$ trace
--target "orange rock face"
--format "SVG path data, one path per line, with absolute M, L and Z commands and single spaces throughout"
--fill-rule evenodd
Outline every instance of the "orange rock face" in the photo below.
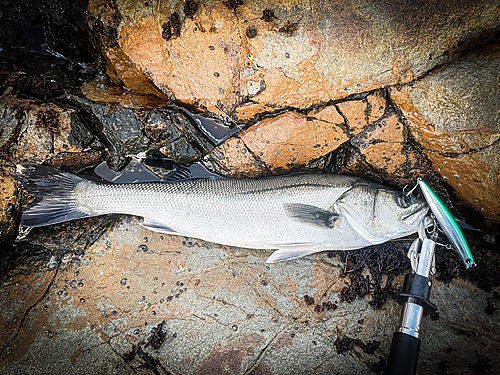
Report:
M 335 149 L 341 144 L 348 140 L 343 119 L 333 106 L 321 110 L 313 111 L 305 115 L 294 112 L 288 112 L 279 116 L 263 120 L 243 132 L 240 136 L 231 138 L 216 148 L 208 158 L 212 162 L 218 164 L 221 169 L 234 176 L 256 176 L 260 174 L 285 170 L 285 171 L 307 165 Z
M 446 13 L 429 4 L 415 6 L 409 2 L 395 7 L 389 3 L 378 3 L 361 11 L 349 2 L 327 3 L 318 2 L 299 4 L 292 3 L 218 2 L 146 2 L 135 0 L 120 0 L 114 5 L 98 0 L 91 0 L 88 6 L 89 15 L 88 22 L 108 62 L 110 75 L 122 81 L 129 89 L 176 99 L 215 113 L 247 118 L 259 113 L 264 108 L 270 112 L 274 108 L 288 107 L 303 108 L 394 84 L 406 83 L 447 60 L 447 53 L 454 54 L 458 44 L 499 23 L 494 14 L 494 5 L 452 1 L 446 9 Z M 400 23 L 393 20 L 408 19 L 409 14 L 418 20 L 418 25 L 411 22 Z M 451 16 L 463 20 L 458 24 L 442 23 Z M 241 114 L 240 106 L 245 106 L 245 115 Z M 387 19 L 380 19 L 382 13 Z
M 404 140 L 403 129 L 405 129 L 394 114 L 378 123 L 373 131 L 367 133 L 364 144 L 360 147 L 361 154 L 365 156 L 365 160 L 376 168 L 383 170 L 390 174 L 395 175 L 401 171 L 401 167 L 406 161 L 406 157 L 403 151 Z
M 16 236 L 16 230 L 15 221 L 13 215 L 13 210 L 18 202 L 16 192 L 16 186 L 14 178 L 9 174 L 2 170 L 0 173 L 0 238 L 0 243 L 5 240 Z
M 359 134 L 362 130 L 379 119 L 383 116 L 386 108 L 386 101 L 378 91 L 375 94 L 369 95 L 363 100 L 351 100 L 340 102 L 337 105 L 341 114 L 346 118 L 350 134 L 355 135 Z

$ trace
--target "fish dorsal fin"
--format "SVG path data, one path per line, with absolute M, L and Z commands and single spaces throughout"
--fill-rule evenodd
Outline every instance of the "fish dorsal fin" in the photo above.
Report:
M 270 248 L 278 248 L 266 261 L 266 263 L 274 263 L 291 260 L 303 257 L 314 253 L 319 252 L 326 250 L 323 246 L 319 244 L 301 243 L 291 244 L 271 245 Z
M 160 168 L 160 170 L 155 170 L 161 177 L 163 182 L 181 181 L 181 180 L 205 178 L 212 179 L 226 179 L 226 178 L 216 174 L 209 170 L 203 163 L 199 162 L 192 163 L 191 165 L 187 166 L 182 165 L 169 158 L 153 158 L 155 157 L 145 159 L 145 164 L 153 168 Z
M 171 182 L 184 180 L 193 178 L 193 175 L 188 167 L 185 167 L 179 164 L 175 164 L 173 170 L 167 176 L 163 177 L 162 181 L 167 182 Z
M 340 218 L 338 214 L 332 211 L 325 210 L 315 206 L 305 204 L 297 203 L 285 203 L 283 206 L 286 214 L 292 219 L 301 222 L 308 224 L 322 227 L 327 228 L 333 228 L 337 219 Z
M 157 176 L 141 163 L 140 159 L 132 158 L 128 165 L 122 171 L 116 172 L 109 168 L 106 162 L 103 162 L 94 169 L 94 173 L 108 182 L 119 184 L 154 182 L 171 182 L 197 178 L 222 179 L 227 179 L 210 171 L 202 164 L 198 162 L 193 164 L 188 167 L 182 165 L 174 162 L 173 160 L 167 159 L 170 163 L 171 170 L 165 176 L 161 177 Z M 150 165 L 147 159 L 146 164 Z M 166 162 L 163 158 L 161 161 Z
M 144 218 L 144 221 L 138 224 L 149 230 L 162 233 L 175 235 L 179 235 L 179 233 L 163 224 L 153 219 L 148 218 Z
M 161 179 L 142 165 L 139 159 L 132 158 L 129 163 L 122 171 L 116 172 L 109 168 L 105 161 L 98 165 L 94 170 L 95 174 L 107 181 L 118 184 L 119 183 L 126 184 L 126 183 L 149 182 L 159 182 Z

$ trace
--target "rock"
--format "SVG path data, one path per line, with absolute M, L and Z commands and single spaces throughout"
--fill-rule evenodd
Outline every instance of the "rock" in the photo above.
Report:
M 145 134 L 151 140 L 161 153 L 179 163 L 184 164 L 189 164 L 200 159 L 213 148 L 213 144 L 203 136 L 190 118 L 186 114 L 179 110 L 169 109 L 162 109 L 152 112 L 146 115 L 143 120 L 145 124 Z
M 377 172 L 384 179 L 402 186 L 411 182 L 418 176 L 423 174 L 418 161 L 422 158 L 418 153 L 409 146 L 406 137 L 405 127 L 395 114 L 388 114 L 372 124 L 356 136 L 351 139 L 351 143 L 356 146 L 365 163 Z
M 0 100 L 0 110 L 3 117 L 0 136 L 0 150 L 8 160 L 16 163 L 23 162 L 35 162 L 39 163 L 48 162 L 55 158 L 64 158 L 84 153 L 89 146 L 94 141 L 94 137 L 81 122 L 74 110 L 62 108 L 53 104 L 41 104 L 28 100 L 7 97 Z
M 311 111 L 306 115 L 295 112 L 287 112 L 281 115 L 263 120 L 244 131 L 238 136 L 229 139 L 217 147 L 206 158 L 219 172 L 229 176 L 255 176 L 283 171 L 287 172 L 310 165 L 348 140 L 343 117 L 339 114 L 334 105 L 318 110 Z
M 25 1 L 0 5 L 0 10 L 2 14 L 2 20 L 0 24 L 0 45 L 4 51 L 13 48 L 24 49 L 30 51 L 35 51 L 40 54 L 62 56 L 68 59 L 74 59 L 80 62 L 89 61 L 96 55 L 96 50 L 90 41 L 89 36 L 82 21 L 86 8 L 86 2 L 81 0 L 71 1 L 60 1 L 56 3 L 49 0 L 27 0 Z
M 500 221 L 500 184 L 498 177 L 500 170 L 498 142 L 500 135 L 499 117 L 500 95 L 498 84 L 498 72 L 500 68 L 500 45 L 495 44 L 472 53 L 466 57 L 456 61 L 446 68 L 426 77 L 410 86 L 391 89 L 391 96 L 401 109 L 407 121 L 412 135 L 422 147 L 424 152 L 432 162 L 435 169 L 465 203 L 482 213 L 490 221 Z
M 350 134 L 355 135 L 359 134 L 362 130 L 382 117 L 386 110 L 386 100 L 384 99 L 382 91 L 377 91 L 374 93 L 361 100 L 348 100 L 340 102 L 337 105 L 339 111 L 346 119 Z
M 89 0 L 86 22 L 104 60 L 90 65 L 64 59 L 7 51 L 0 53 L 0 157 L 0 242 L 2 257 L 0 261 L 0 373 L 127 373 L 185 374 L 382 373 L 402 309 L 388 297 L 401 286 L 409 267 L 406 255 L 410 240 L 345 253 L 323 253 L 284 263 L 265 264 L 270 252 L 229 247 L 149 231 L 139 225 L 140 218 L 111 215 L 59 224 L 18 233 L 19 213 L 27 198 L 12 176 L 14 163 L 24 161 L 57 165 L 74 172 L 107 158 L 116 170 L 125 165 L 130 155 L 146 155 L 156 173 L 166 163 L 163 155 L 185 164 L 201 159 L 226 177 L 250 177 L 308 171 L 350 173 L 400 187 L 423 175 L 441 196 L 445 190 L 437 178 L 439 173 L 461 198 L 493 222 L 498 212 L 499 131 L 498 126 L 498 46 L 492 43 L 498 35 L 498 5 L 492 1 L 433 3 L 311 3 L 173 1 Z M 492 373 L 499 365 L 499 259 L 495 248 L 498 231 L 494 227 L 476 236 L 466 233 L 478 266 L 462 272 L 455 252 L 438 247 L 432 298 L 440 310 L 422 320 L 419 374 L 455 374 Z M 57 38 L 56 20 L 66 27 L 76 18 L 53 13 L 42 39 Z M 25 30 L 0 22 L 0 42 L 22 38 Z M 80 41 L 71 46 L 72 32 L 56 40 L 74 57 Z M 26 16 L 33 20 L 40 12 L 32 6 Z M 55 5 L 41 0 L 40 8 L 53 10 Z M 95 67 L 105 67 L 113 85 Z M 446 204 L 457 202 L 453 193 Z
M 352 303 L 341 302 L 340 293 L 350 281 L 343 272 L 349 260 L 358 258 L 348 255 L 343 265 L 341 258 L 320 254 L 293 261 L 269 265 L 264 262 L 270 252 L 232 248 L 191 239 L 151 232 L 139 226 L 135 218 L 124 218 L 116 227 L 108 230 L 82 254 L 68 253 L 54 262 L 34 263 L 25 275 L 17 273 L 0 284 L 1 313 L 0 368 L 5 375 L 33 371 L 42 373 L 95 372 L 112 367 L 115 374 L 148 370 L 171 374 L 246 373 L 264 371 L 268 373 L 332 373 L 332 369 L 342 368 L 342 374 L 379 373 L 388 354 L 392 332 L 396 329 L 401 309 L 391 298 L 379 309 L 374 309 L 369 302 L 372 296 L 354 298 Z M 492 369 L 499 365 L 497 353 L 500 348 L 496 335 L 500 314 L 487 315 L 484 310 L 487 293 L 462 279 L 446 284 L 435 282 L 432 299 L 439 307 L 439 319 L 423 318 L 419 374 L 438 373 L 444 358 L 449 373 L 474 373 L 473 366 L 478 360 L 475 355 L 463 356 L 476 350 Z M 389 256 L 387 264 L 372 264 L 381 269 L 390 269 L 393 256 Z M 366 275 L 363 264 L 358 271 Z M 378 280 L 387 280 L 379 274 Z
M 0 168 L 0 244 L 4 246 L 11 242 L 17 235 L 16 220 L 18 215 L 19 207 L 17 196 L 17 189 L 15 181 L 10 172 L 13 171 L 6 171 L 5 165 Z
M 499 25 L 495 2 L 451 1 L 446 8 L 428 3 L 417 4 L 408 1 L 397 5 L 377 2 L 362 8 L 351 2 L 334 4 L 319 2 L 291 5 L 279 3 L 212 2 L 204 1 L 175 2 L 167 5 L 131 0 L 119 0 L 110 4 L 92 0 L 88 6 L 88 23 L 108 63 L 109 71 L 116 81 L 123 82 L 129 89 L 162 95 L 222 115 L 235 115 L 247 120 L 262 112 L 272 112 L 277 108 L 293 107 L 302 109 L 390 85 L 407 83 L 451 59 L 472 45 L 466 41 L 476 38 L 476 44 L 488 42 L 494 38 L 493 29 Z M 461 19 L 460 23 L 444 22 L 450 19 Z M 197 4 L 193 8 L 184 4 Z
M 118 170 L 126 166 L 130 156 L 159 151 L 178 162 L 187 164 L 200 159 L 205 154 L 209 152 L 213 147 L 212 143 L 200 132 L 193 119 L 189 118 L 183 111 L 172 108 L 168 109 L 150 109 L 139 106 L 135 108 L 126 108 L 113 104 L 98 104 L 75 96 L 69 95 L 64 97 L 64 102 L 78 108 L 81 114 L 91 126 L 108 149 L 109 156 L 108 161 L 111 167 Z M 109 94 L 108 99 L 115 103 L 113 94 Z

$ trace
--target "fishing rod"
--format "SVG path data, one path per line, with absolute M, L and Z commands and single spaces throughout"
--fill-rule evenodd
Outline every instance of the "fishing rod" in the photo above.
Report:
M 394 295 L 394 300 L 403 306 L 399 327 L 393 335 L 391 346 L 386 368 L 385 375 L 415 375 L 421 346 L 420 329 L 423 314 L 434 312 L 437 307 L 429 300 L 432 284 L 430 278 L 435 272 L 435 248 L 438 235 L 438 223 L 452 244 L 455 251 L 461 259 L 466 269 L 476 264 L 463 234 L 448 209 L 435 193 L 423 180 L 419 178 L 418 184 L 431 210 L 433 215 L 421 220 L 418 232 L 418 237 L 410 246 L 408 254 L 412 268 L 412 272 L 406 275 L 401 293 Z M 430 239 L 426 236 L 426 228 L 431 223 Z
M 401 292 L 393 296 L 396 301 L 403 306 L 399 327 L 393 335 L 391 347 L 385 374 L 388 375 L 412 375 L 416 373 L 417 364 L 419 355 L 421 342 L 420 335 L 420 328 L 423 314 L 433 312 L 438 308 L 429 300 L 430 296 L 432 283 L 430 277 L 434 272 L 434 252 L 436 244 L 437 234 L 437 230 L 432 234 L 430 239 L 425 237 L 425 228 L 419 231 L 419 236 L 410 247 L 409 256 L 412 261 L 412 272 L 406 275 L 403 288 Z M 424 227 L 424 220 L 421 220 L 421 226 Z M 423 231 L 424 235 L 420 235 Z

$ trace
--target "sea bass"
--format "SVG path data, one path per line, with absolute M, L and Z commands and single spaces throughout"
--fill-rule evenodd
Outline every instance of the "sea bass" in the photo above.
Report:
M 76 219 L 114 213 L 134 215 L 145 218 L 140 224 L 151 231 L 200 239 L 220 244 L 246 248 L 275 250 L 266 262 L 271 263 L 300 257 L 325 250 L 348 250 L 357 249 L 416 233 L 420 221 L 427 215 L 428 207 L 424 200 L 353 176 L 321 174 L 301 174 L 254 179 L 225 179 L 193 178 L 170 182 L 156 182 L 121 184 L 110 184 L 94 182 L 58 169 L 41 165 L 23 164 L 18 166 L 19 177 L 25 188 L 35 197 L 22 215 L 21 224 L 28 227 L 44 226 Z

